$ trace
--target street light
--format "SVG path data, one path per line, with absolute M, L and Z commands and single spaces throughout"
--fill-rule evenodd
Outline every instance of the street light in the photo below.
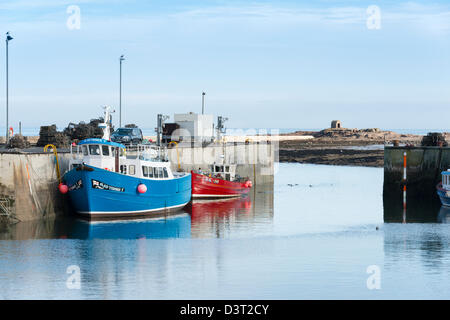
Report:
M 202 92 L 202 116 L 204 113 L 204 98 L 206 94 L 205 92 Z
M 13 38 L 8 31 L 6 34 L 6 144 L 8 144 L 10 139 L 9 134 L 9 128 L 8 130 L 9 122 L 9 76 L 8 63 L 9 65 L 8 56 L 8 49 L 9 41 L 13 40 Z
M 119 101 L 120 99 L 119 104 L 119 127 L 121 127 L 121 117 L 122 113 L 121 109 L 122 101 L 122 62 L 125 60 L 124 55 L 121 55 L 119 60 L 120 62 L 120 78 Z

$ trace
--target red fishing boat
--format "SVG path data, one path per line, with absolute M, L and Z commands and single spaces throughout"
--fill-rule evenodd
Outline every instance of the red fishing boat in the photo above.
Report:
M 219 198 L 238 197 L 248 193 L 252 186 L 252 182 L 247 178 L 241 178 L 235 174 L 235 166 L 231 165 L 212 165 L 210 173 L 204 173 L 200 170 L 197 172 L 191 170 L 192 180 L 192 198 Z

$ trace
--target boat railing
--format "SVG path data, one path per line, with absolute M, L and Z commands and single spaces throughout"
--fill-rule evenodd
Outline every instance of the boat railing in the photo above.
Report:
M 137 144 L 133 145 L 131 144 L 126 147 L 126 152 L 127 158 L 134 158 L 134 159 L 138 158 L 143 160 L 152 161 L 168 161 L 168 151 L 165 147 L 157 146 L 154 144 Z
M 83 153 L 79 145 L 70 145 L 70 154 L 71 154 L 73 159 L 81 159 L 83 157 Z

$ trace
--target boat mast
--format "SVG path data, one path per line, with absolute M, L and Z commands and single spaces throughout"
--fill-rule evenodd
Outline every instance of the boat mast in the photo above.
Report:
M 102 139 L 104 139 L 110 141 L 110 134 L 111 120 L 111 116 L 110 114 L 112 113 L 109 106 L 105 106 L 103 107 L 104 111 L 104 122 L 99 124 L 99 127 L 103 129 L 103 135 Z

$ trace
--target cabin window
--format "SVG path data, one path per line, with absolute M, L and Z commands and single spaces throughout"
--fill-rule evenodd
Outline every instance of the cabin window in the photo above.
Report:
M 144 177 L 148 177 L 149 175 L 149 168 L 146 166 L 142 166 L 142 170 L 143 174 Z
M 215 172 L 220 172 L 221 171 L 219 166 L 216 166 L 215 168 Z
M 135 175 L 135 165 L 129 165 L 129 175 Z
M 153 170 L 153 176 L 154 178 L 158 178 L 158 173 L 157 168 L 154 167 Z
M 229 172 L 229 166 L 226 166 L 225 169 L 226 172 Z
M 127 166 L 125 165 L 120 165 L 120 173 L 125 174 L 127 174 Z
M 158 178 L 163 178 L 164 176 L 163 172 L 163 168 L 159 167 L 157 168 L 158 170 Z
M 168 173 L 167 168 L 164 167 L 163 170 L 163 174 L 164 178 L 168 178 Z
M 89 151 L 90 155 L 96 156 L 94 155 L 100 155 L 100 150 L 99 145 L 89 145 Z
M 110 152 L 109 151 L 109 147 L 106 145 L 102 145 L 102 152 L 103 156 L 109 156 Z
M 83 145 L 82 148 L 84 157 L 85 156 L 89 155 L 88 154 L 88 149 L 86 145 Z
M 152 167 L 148 167 L 149 178 L 153 178 L 154 177 L 153 172 L 153 168 Z

